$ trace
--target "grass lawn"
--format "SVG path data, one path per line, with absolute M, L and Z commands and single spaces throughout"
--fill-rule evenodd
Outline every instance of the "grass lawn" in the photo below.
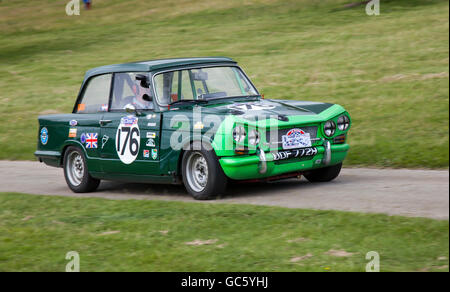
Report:
M 203 1 L 95 0 L 91 11 L 82 10 L 80 16 L 69 17 L 65 13 L 65 1 L 44 0 L 40 1 L 0 1 L 0 159 L 33 159 L 37 137 L 37 115 L 71 111 L 85 70 L 101 65 L 167 57 L 224 55 L 237 59 L 266 98 L 278 98 L 322 101 L 342 104 L 351 113 L 354 122 L 349 139 L 352 148 L 346 165 L 435 168 L 449 167 L 449 2 L 445 0 L 381 0 L 381 15 L 368 17 L 363 6 L 343 10 L 344 5 L 358 0 L 305 0 L 285 1 L 251 0 Z
M 0 193 L 0 271 L 64 271 L 68 261 L 64 259 L 67 252 L 76 250 L 79 254 L 81 271 L 364 271 L 367 263 L 365 256 L 368 251 L 377 251 L 380 256 L 381 271 L 449 271 L 449 222 L 428 219 L 395 217 L 380 215 L 330 211 L 302 210 L 260 206 L 127 200 L 121 201 L 92 198 L 70 198 L 7 193 Z

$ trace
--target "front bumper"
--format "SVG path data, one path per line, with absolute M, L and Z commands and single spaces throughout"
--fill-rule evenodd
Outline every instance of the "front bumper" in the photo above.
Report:
M 316 155 L 306 159 L 298 160 L 294 159 L 290 160 L 274 161 L 272 153 L 265 153 L 259 149 L 257 155 L 241 156 L 223 157 L 218 160 L 224 172 L 229 178 L 237 180 L 243 180 L 269 177 L 294 172 L 301 172 L 337 164 L 343 161 L 347 155 L 349 148 L 350 148 L 348 144 L 341 144 L 333 145 L 326 141 L 323 145 L 316 147 L 318 151 Z

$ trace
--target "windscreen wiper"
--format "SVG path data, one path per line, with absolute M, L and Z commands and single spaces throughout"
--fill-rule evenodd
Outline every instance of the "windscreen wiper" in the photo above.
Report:
M 182 103 L 206 103 L 209 101 L 207 100 L 199 99 L 193 100 L 195 99 L 191 99 L 187 100 L 179 100 L 169 103 L 169 105 L 172 105 Z
M 260 97 L 260 95 L 245 95 L 241 96 L 231 96 L 216 98 L 212 98 L 208 99 L 209 101 L 214 100 L 230 99 L 233 98 L 241 98 Z

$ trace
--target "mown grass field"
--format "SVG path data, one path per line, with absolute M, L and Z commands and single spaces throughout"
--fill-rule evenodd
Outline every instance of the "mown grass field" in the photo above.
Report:
M 85 71 L 93 67 L 107 64 L 168 57 L 225 55 L 238 60 L 266 98 L 313 100 L 340 103 L 351 113 L 354 122 L 349 139 L 352 149 L 346 163 L 350 165 L 432 168 L 448 168 L 449 159 L 449 3 L 445 0 L 382 0 L 380 16 L 366 16 L 364 6 L 342 9 L 353 0 L 307 0 L 285 1 L 252 0 L 206 1 L 178 0 L 160 1 L 138 0 L 95 0 L 91 11 L 81 11 L 81 15 L 69 17 L 65 13 L 65 1 L 44 0 L 40 1 L 0 1 L 0 159 L 33 159 L 37 134 L 37 116 L 41 114 L 71 111 Z
M 449 271 L 449 222 L 417 218 L 392 217 L 384 215 L 364 214 L 333 211 L 318 211 L 242 205 L 214 204 L 127 200 L 123 201 L 89 198 L 76 198 L 41 196 L 7 193 L 0 193 L 0 271 L 64 271 L 68 262 L 65 258 L 67 252 L 76 251 L 80 254 L 80 271 L 313 271 L 364 271 L 368 262 L 365 258 L 367 251 L 380 253 L 380 271 Z

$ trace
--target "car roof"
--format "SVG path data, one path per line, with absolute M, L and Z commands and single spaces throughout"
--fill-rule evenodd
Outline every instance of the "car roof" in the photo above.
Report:
M 165 59 L 142 61 L 121 64 L 117 64 L 98 67 L 87 71 L 85 77 L 85 81 L 91 77 L 97 75 L 109 73 L 122 72 L 145 72 L 171 68 L 185 66 L 202 64 L 227 63 L 237 64 L 233 59 L 225 57 L 202 57 L 200 58 L 179 58 Z

